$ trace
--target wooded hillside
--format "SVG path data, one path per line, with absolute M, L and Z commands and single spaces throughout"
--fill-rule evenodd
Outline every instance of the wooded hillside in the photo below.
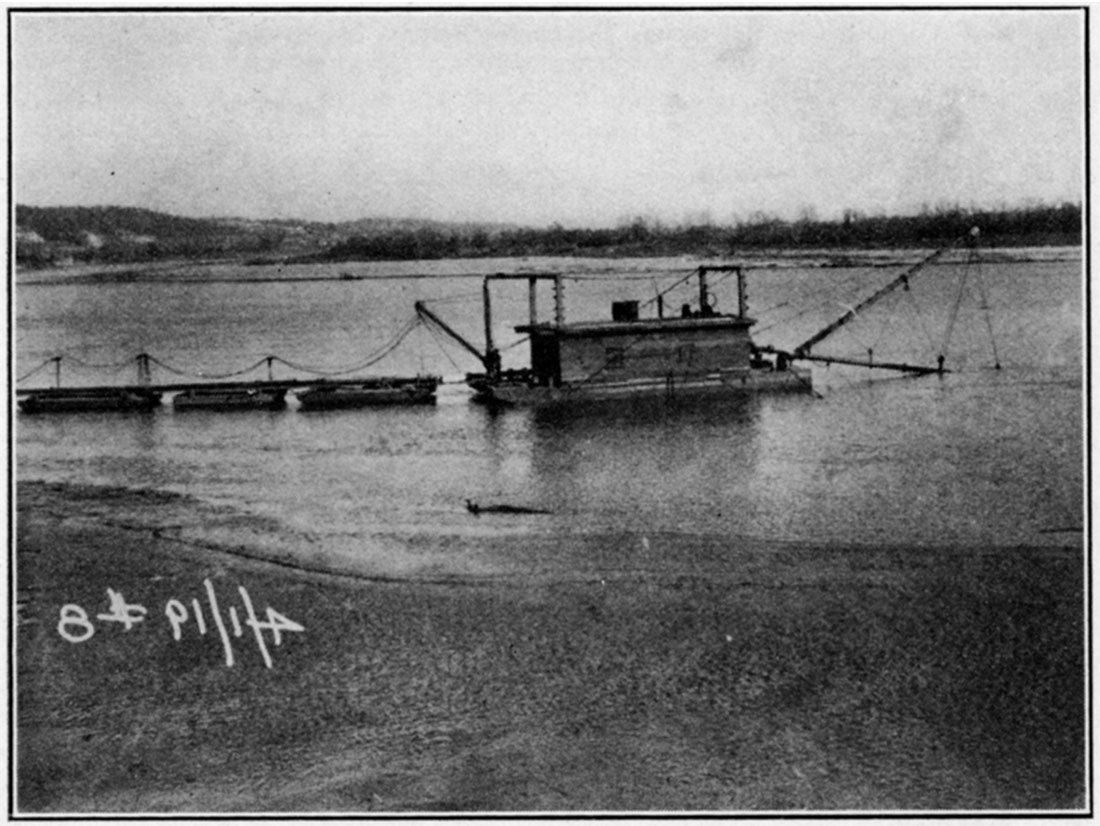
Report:
M 168 258 L 237 258 L 260 262 L 391 260 L 548 255 L 620 256 L 706 255 L 723 256 L 758 249 L 926 248 L 944 246 L 979 226 L 984 246 L 1071 246 L 1083 243 L 1082 206 L 1068 203 L 993 210 L 936 209 L 909 216 L 868 215 L 849 209 L 839 221 L 824 221 L 807 218 L 787 222 L 761 213 L 727 226 L 712 223 L 668 225 L 640 218 L 607 228 L 567 228 L 558 223 L 542 229 L 500 224 L 452 223 L 406 219 L 368 219 L 337 224 L 315 222 L 185 218 L 141 209 L 121 207 L 17 207 L 17 259 L 24 265 L 47 265 L 71 261 L 135 261 Z

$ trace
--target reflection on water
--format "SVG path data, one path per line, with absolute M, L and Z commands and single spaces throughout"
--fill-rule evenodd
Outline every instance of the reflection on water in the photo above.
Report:
M 557 512 L 570 515 L 570 525 L 578 529 L 707 530 L 715 528 L 714 520 L 701 517 L 700 510 L 721 510 L 725 500 L 757 472 L 761 399 L 748 397 L 739 399 L 697 401 L 687 404 L 652 402 L 621 409 L 613 405 L 586 405 L 573 409 L 518 412 L 529 426 L 523 437 L 533 445 L 530 472 L 539 500 L 548 504 Z

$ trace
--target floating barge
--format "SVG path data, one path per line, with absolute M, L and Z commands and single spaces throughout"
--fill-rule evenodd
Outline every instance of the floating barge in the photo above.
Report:
M 161 404 L 161 394 L 155 391 L 137 388 L 124 388 L 96 389 L 47 389 L 30 392 L 18 401 L 20 409 L 26 413 L 121 411 L 149 412 Z
M 212 411 L 277 410 L 286 407 L 288 390 L 301 387 L 296 394 L 303 410 L 355 408 L 389 405 L 434 404 L 441 378 L 436 376 L 410 377 L 382 377 L 351 380 L 324 381 L 293 379 L 282 381 L 260 381 L 236 384 L 216 383 L 194 383 L 147 386 L 72 388 L 50 388 L 34 390 L 17 390 L 19 408 L 26 413 L 63 413 L 97 411 L 151 411 L 160 405 L 163 393 L 175 393 L 171 405 L 177 411 L 204 410 Z
M 355 408 L 375 406 L 433 404 L 436 400 L 436 391 L 441 380 L 438 376 L 418 376 L 413 378 L 399 377 L 381 377 L 354 384 L 317 385 L 296 394 L 303 410 L 325 410 Z
M 172 403 L 174 409 L 178 411 L 197 410 L 231 411 L 244 410 L 276 410 L 286 407 L 286 387 L 277 387 L 221 386 L 217 387 L 190 389 L 181 392 L 174 397 Z

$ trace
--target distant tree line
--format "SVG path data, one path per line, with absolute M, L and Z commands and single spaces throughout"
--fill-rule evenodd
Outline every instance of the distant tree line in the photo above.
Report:
M 808 215 L 790 222 L 761 212 L 726 226 L 707 222 L 670 225 L 637 217 L 606 228 L 568 228 L 558 223 L 542 229 L 512 225 L 454 224 L 427 221 L 368 219 L 348 224 L 186 218 L 140 209 L 120 207 L 16 207 L 17 230 L 16 253 L 21 265 L 46 265 L 65 260 L 96 261 L 136 261 L 163 258 L 235 257 L 258 262 L 293 261 L 403 260 L 482 257 L 546 256 L 637 256 L 700 255 L 723 256 L 759 249 L 822 249 L 896 247 L 927 248 L 945 245 L 980 227 L 983 246 L 1081 245 L 1083 229 L 1081 205 L 1069 203 L 986 210 L 939 207 L 909 216 L 870 215 L 848 209 L 839 220 L 823 221 Z
M 1008 246 L 1081 245 L 1082 236 L 1082 206 L 1068 204 L 996 210 L 969 210 L 958 208 L 939 208 L 911 216 L 868 215 L 848 209 L 839 221 L 824 221 L 805 218 L 789 222 L 760 213 L 728 227 L 709 223 L 671 226 L 639 218 L 613 228 L 567 228 L 558 223 L 544 229 L 519 228 L 461 233 L 434 227 L 408 229 L 372 236 L 353 235 L 316 257 L 326 260 L 386 260 L 547 255 L 608 256 L 620 255 L 643 256 L 691 254 L 725 255 L 751 249 L 804 248 L 938 247 L 967 235 L 975 225 L 980 229 L 983 246 Z

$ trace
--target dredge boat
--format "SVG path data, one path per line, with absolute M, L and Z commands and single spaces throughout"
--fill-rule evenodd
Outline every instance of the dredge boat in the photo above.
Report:
M 738 395 L 760 392 L 810 392 L 810 370 L 793 367 L 783 353 L 768 357 L 754 345 L 748 330 L 756 322 L 746 314 L 743 271 L 739 266 L 698 267 L 698 306 L 683 305 L 677 316 L 665 316 L 662 298 L 658 298 L 656 317 L 641 318 L 637 301 L 612 302 L 611 320 L 565 323 L 561 274 L 486 275 L 483 286 L 486 346 L 483 354 L 418 301 L 417 313 L 459 342 L 482 361 L 486 372 L 466 375 L 478 401 L 519 406 L 559 405 L 588 400 L 625 400 L 648 397 L 671 400 L 682 397 Z M 530 337 L 530 367 L 517 370 L 501 370 L 500 354 L 493 344 L 489 283 L 499 279 L 526 279 L 529 283 L 530 322 L 514 329 Z M 711 272 L 735 273 L 738 281 L 738 313 L 717 313 L 706 279 Z M 552 280 L 554 291 L 554 321 L 538 321 L 536 289 L 538 280 Z
M 173 399 L 173 406 L 176 411 L 201 410 L 229 411 L 264 409 L 271 410 L 282 409 L 285 405 L 286 388 L 281 387 L 261 388 L 227 386 L 222 388 L 189 389 L 179 393 Z
M 466 375 L 477 400 L 495 404 L 536 407 L 574 404 L 589 400 L 625 403 L 647 398 L 670 401 L 681 398 L 737 396 L 761 392 L 813 392 L 810 370 L 794 362 L 815 362 L 850 365 L 920 375 L 945 373 L 943 350 L 935 366 L 873 360 L 870 350 L 865 360 L 814 354 L 812 348 L 899 287 L 908 290 L 911 276 L 946 252 L 947 246 L 926 256 L 839 318 L 790 351 L 754 344 L 749 332 L 755 320 L 747 314 L 743 269 L 738 265 L 702 266 L 689 274 L 698 280 L 698 306 L 684 304 L 676 315 L 665 315 L 662 293 L 656 297 L 656 317 L 642 318 L 638 301 L 612 302 L 610 320 L 565 323 L 561 274 L 493 274 L 483 280 L 485 352 L 479 350 L 418 301 L 415 306 L 419 317 L 451 337 L 482 361 L 486 371 Z M 516 332 L 526 334 L 530 342 L 530 367 L 502 370 L 500 352 L 493 343 L 489 284 L 500 279 L 526 279 L 529 283 L 529 324 L 514 327 Z M 718 313 L 706 279 L 709 273 L 734 274 L 737 280 L 737 313 Z M 552 280 L 554 292 L 554 321 L 538 321 L 536 300 L 538 280 Z M 971 261 L 977 261 L 977 227 L 970 233 Z M 954 320 L 952 316 L 945 338 L 944 352 Z
M 434 404 L 436 400 L 436 390 L 442 378 L 435 376 L 419 376 L 415 377 L 382 377 L 366 380 L 359 384 L 317 385 L 296 394 L 303 410 L 323 410 L 392 405 Z
M 33 392 L 18 401 L 20 408 L 24 413 L 58 412 L 129 411 L 150 411 L 161 404 L 161 393 L 138 388 L 96 389 L 84 390 L 74 389 L 47 389 Z

